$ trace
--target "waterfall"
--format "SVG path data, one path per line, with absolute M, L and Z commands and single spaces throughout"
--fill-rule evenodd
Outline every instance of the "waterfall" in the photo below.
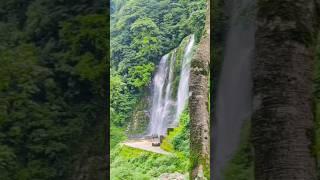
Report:
M 213 127 L 214 141 L 213 147 L 214 151 L 213 162 L 213 180 L 223 180 L 223 171 L 229 161 L 232 157 L 239 146 L 240 134 L 244 121 L 250 119 L 251 113 L 251 98 L 252 94 L 251 89 L 252 85 L 251 72 L 251 60 L 253 59 L 254 41 L 255 26 L 254 22 L 255 6 L 255 0 L 229 0 L 226 5 L 229 12 L 230 17 L 226 42 L 224 49 L 224 58 L 218 86 L 216 110 L 216 120 Z
M 169 54 L 168 56 L 168 54 L 161 58 L 161 60 L 159 64 L 158 70 L 153 79 L 153 97 L 151 115 L 151 119 L 150 134 L 156 134 L 161 133 L 161 132 L 163 125 L 161 122 L 163 121 L 163 113 L 161 113 L 165 110 L 163 104 L 166 102 L 163 98 L 163 92 L 167 76 L 168 68 L 168 63 L 167 63 Z
M 190 70 L 190 64 L 192 56 L 192 48 L 194 44 L 194 35 L 191 35 L 188 43 L 184 51 L 184 55 L 181 61 L 180 79 L 178 89 L 177 96 L 177 100 L 174 100 L 172 96 L 173 92 L 173 88 L 172 86 L 174 78 L 174 71 L 176 60 L 177 49 L 173 50 L 173 52 L 163 56 L 160 61 L 157 71 L 153 79 L 152 94 L 152 98 L 151 117 L 148 132 L 149 135 L 165 135 L 169 126 L 177 126 L 180 114 L 181 114 L 187 102 L 189 95 L 189 91 L 188 87 Z
M 185 107 L 189 96 L 189 83 L 190 73 L 192 54 L 192 48 L 194 44 L 194 35 L 192 35 L 190 39 L 189 43 L 186 48 L 185 51 L 182 64 L 182 68 L 180 77 L 182 77 L 180 79 L 177 96 L 177 108 L 175 117 L 175 121 L 172 123 L 175 125 L 177 125 L 179 120 L 179 118 Z

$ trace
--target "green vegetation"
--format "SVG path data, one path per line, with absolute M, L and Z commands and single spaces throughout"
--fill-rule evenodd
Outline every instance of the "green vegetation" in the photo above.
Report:
M 10 0 L 0 2 L 0 96 L 0 180 L 55 180 L 68 179 L 75 174 L 76 161 L 92 156 L 103 156 L 104 145 L 93 144 L 95 151 L 86 151 L 82 148 L 90 142 L 95 141 L 103 142 L 103 127 L 106 111 L 103 105 L 105 101 L 104 88 L 100 82 L 106 81 L 105 67 L 107 42 L 107 24 L 106 9 L 101 1 L 85 1 L 19 0 Z M 85 151 L 86 156 L 80 151 Z
M 186 110 L 181 114 L 179 122 L 179 126 L 169 133 L 169 135 L 164 139 L 162 145 L 161 143 L 161 148 L 167 151 L 175 153 L 181 153 L 187 160 L 189 157 L 190 135 L 190 121 L 189 112 L 190 111 Z
M 171 173 L 176 172 L 185 173 L 188 169 L 188 165 L 183 157 L 175 155 L 161 155 L 153 153 L 140 150 L 118 145 L 113 151 L 111 155 L 111 159 L 112 163 L 110 168 L 111 178 L 115 180 L 120 180 L 124 179 L 133 180 L 143 179 L 147 180 L 154 179 L 158 177 L 164 173 Z
M 183 38 L 192 33 L 197 34 L 198 40 L 201 35 L 205 19 L 205 10 L 206 4 L 204 0 L 177 0 L 131 0 L 127 1 L 119 0 L 111 0 L 111 75 L 110 79 L 111 83 L 111 106 L 112 110 L 111 117 L 111 124 L 118 127 L 126 127 L 130 121 L 135 105 L 145 94 L 146 88 L 150 85 L 152 76 L 156 66 L 162 56 L 178 46 Z
M 148 86 L 151 80 L 152 74 L 155 68 L 153 63 L 148 63 L 150 64 L 145 64 L 140 66 L 136 66 L 129 68 L 129 76 L 128 81 L 129 85 L 130 85 L 138 89 Z
M 110 148 L 112 149 L 118 144 L 123 141 L 127 139 L 123 129 L 119 128 L 118 128 L 115 126 L 111 126 L 110 129 Z
M 179 126 L 172 131 L 164 140 L 161 146 L 164 149 L 172 153 L 172 155 L 162 155 L 149 152 L 132 148 L 119 144 L 112 149 L 111 158 L 112 163 L 110 169 L 111 167 L 111 175 L 112 179 L 116 180 L 127 179 L 131 180 L 144 179 L 148 180 L 159 177 L 162 173 L 171 173 L 178 172 L 184 174 L 189 170 L 189 126 L 189 112 L 185 110 L 181 117 Z
M 206 0 L 131 0 L 127 1 L 119 0 L 111 0 L 111 75 L 110 79 L 111 83 L 111 152 L 112 156 L 111 161 L 111 179 L 150 179 L 158 177 L 163 173 L 177 172 L 184 173 L 188 172 L 189 160 L 189 115 L 187 111 L 182 115 L 179 127 L 174 130 L 165 140 L 164 149 L 171 147 L 172 156 L 167 156 L 155 154 L 122 146 L 118 143 L 125 140 L 130 133 L 134 134 L 141 133 L 145 128 L 149 121 L 145 111 L 149 108 L 149 103 L 148 96 L 150 96 L 149 89 L 151 81 L 161 57 L 169 52 L 173 55 L 172 50 L 177 47 L 181 47 L 175 55 L 176 59 L 173 88 L 175 98 L 179 79 L 180 65 L 186 41 L 181 41 L 190 34 L 196 34 L 196 39 L 198 42 L 202 34 L 205 18 L 206 4 Z

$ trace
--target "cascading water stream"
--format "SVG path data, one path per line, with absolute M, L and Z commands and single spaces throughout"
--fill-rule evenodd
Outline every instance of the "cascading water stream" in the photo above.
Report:
M 164 102 L 163 95 L 163 91 L 165 84 L 165 83 L 167 76 L 167 72 L 169 67 L 167 65 L 168 58 L 168 54 L 162 57 L 158 67 L 158 70 L 154 77 L 153 82 L 153 101 L 152 105 L 151 118 L 154 121 L 151 123 L 150 130 L 149 129 L 151 135 L 157 132 L 160 132 L 162 124 L 161 124 L 157 123 L 162 119 L 162 112 L 164 108 L 163 106 Z M 158 124 L 158 126 L 153 125 Z
M 182 68 L 180 76 L 181 77 L 180 79 L 177 96 L 177 108 L 174 122 L 173 123 L 174 127 L 175 126 L 178 124 L 179 118 L 185 107 L 188 100 L 189 94 L 189 86 L 190 72 L 192 56 L 192 48 L 194 44 L 194 35 L 192 35 L 190 39 L 189 43 L 186 48 L 185 51 L 182 64 Z
M 227 9 L 231 9 L 230 15 L 229 28 L 227 35 L 222 70 L 220 76 L 218 87 L 216 110 L 216 121 L 214 122 L 213 133 L 214 142 L 213 147 L 214 151 L 213 162 L 213 180 L 223 180 L 223 172 L 228 162 L 233 156 L 239 145 L 241 130 L 245 121 L 250 119 L 251 113 L 251 89 L 252 85 L 251 72 L 251 61 L 253 57 L 255 24 L 254 25 L 255 4 L 255 0 L 229 0 L 227 3 Z
M 170 121 L 165 118 L 170 119 L 171 111 L 170 111 L 173 107 L 174 109 L 175 102 L 171 99 L 172 91 L 172 85 L 173 77 L 174 65 L 176 58 L 176 51 L 175 49 L 172 55 L 171 54 L 169 70 L 168 81 L 166 88 L 164 101 L 164 105 L 162 114 L 160 114 L 160 119 L 164 120 L 163 121 L 163 123 L 159 123 L 159 133 L 160 131 L 162 135 L 163 134 L 167 127 L 169 122 L 167 121 Z
M 169 126 L 177 126 L 179 117 L 183 110 L 187 102 L 189 95 L 189 91 L 188 87 L 190 71 L 190 64 L 192 56 L 192 48 L 194 44 L 194 35 L 191 35 L 188 44 L 185 49 L 183 58 L 181 62 L 181 70 L 180 77 L 179 86 L 177 94 L 177 102 L 172 98 L 173 88 L 172 86 L 174 73 L 174 67 L 176 60 L 176 49 L 170 54 L 168 54 L 162 57 L 156 73 L 153 79 L 153 94 L 151 112 L 151 117 L 148 132 L 149 135 L 165 135 Z

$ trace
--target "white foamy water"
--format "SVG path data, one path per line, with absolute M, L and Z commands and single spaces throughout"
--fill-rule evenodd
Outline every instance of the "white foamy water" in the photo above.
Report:
M 194 35 L 192 35 L 188 44 L 185 51 L 183 60 L 182 64 L 182 68 L 181 72 L 180 79 L 177 96 L 177 109 L 175 117 L 175 121 L 173 122 L 175 125 L 178 124 L 179 118 L 185 107 L 189 96 L 189 85 L 190 73 L 192 54 L 192 48 L 194 44 Z
M 148 132 L 149 135 L 165 135 L 168 127 L 177 126 L 179 118 L 183 110 L 186 105 L 189 95 L 189 88 L 190 65 L 192 57 L 192 48 L 194 44 L 194 35 L 191 35 L 188 44 L 185 49 L 183 58 L 181 62 L 181 69 L 180 78 L 176 101 L 172 98 L 173 90 L 172 84 L 174 73 L 174 65 L 176 61 L 176 50 L 172 53 L 170 55 L 168 54 L 162 57 L 160 62 L 156 73 L 153 79 L 152 98 L 151 117 Z

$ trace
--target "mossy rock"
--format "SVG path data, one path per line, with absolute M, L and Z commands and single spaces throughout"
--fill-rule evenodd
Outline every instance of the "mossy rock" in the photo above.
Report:
M 150 109 L 150 101 L 148 97 L 148 96 L 147 92 L 145 96 L 144 94 L 139 101 L 137 103 L 131 117 L 132 117 L 130 122 L 128 126 L 127 132 L 128 136 L 131 136 L 140 135 L 146 132 L 150 119 L 150 112 L 147 110 Z

